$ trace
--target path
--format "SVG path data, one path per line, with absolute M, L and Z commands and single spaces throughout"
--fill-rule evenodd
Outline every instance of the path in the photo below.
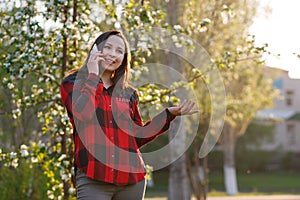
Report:
M 222 197 L 208 197 L 207 200 L 300 200 L 300 195 L 267 195 L 263 196 L 259 195 L 261 196 L 236 196 L 232 197 L 228 196 Z M 167 200 L 167 198 L 145 198 L 145 200 Z M 196 200 L 194 197 L 192 200 Z

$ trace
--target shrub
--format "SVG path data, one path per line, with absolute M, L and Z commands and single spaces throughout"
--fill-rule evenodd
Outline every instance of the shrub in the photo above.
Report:
M 18 167 L 8 166 L 1 166 L 0 171 L 0 193 L 1 199 L 18 200 L 22 199 L 23 200 L 37 200 L 48 199 L 47 194 L 47 177 L 43 173 L 41 169 L 36 165 L 26 162 L 26 160 L 18 160 Z

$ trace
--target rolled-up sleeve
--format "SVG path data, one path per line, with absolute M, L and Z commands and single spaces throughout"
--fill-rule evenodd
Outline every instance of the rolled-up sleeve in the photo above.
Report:
M 135 135 L 138 146 L 140 147 L 148 143 L 169 129 L 170 124 L 172 120 L 174 120 L 176 116 L 171 114 L 167 108 L 165 109 L 150 120 L 149 120 L 145 123 L 143 123 L 139 110 L 138 105 L 138 101 L 137 99 L 132 103 L 133 120 L 137 126 L 134 126 L 134 135 Z

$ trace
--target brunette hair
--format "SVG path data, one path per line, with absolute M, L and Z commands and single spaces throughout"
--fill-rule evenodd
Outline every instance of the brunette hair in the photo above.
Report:
M 114 85 L 119 85 L 117 86 L 121 88 L 119 89 L 124 89 L 128 87 L 128 75 L 130 67 L 130 62 L 131 58 L 128 41 L 122 33 L 121 31 L 116 30 L 112 30 L 103 33 L 99 36 L 97 38 L 90 48 L 88 55 L 82 67 L 70 70 L 65 77 L 69 77 L 71 75 L 77 74 L 78 78 L 88 79 L 87 78 L 88 74 L 87 63 L 91 54 L 92 48 L 96 45 L 99 51 L 102 51 L 105 44 L 105 43 L 110 36 L 115 35 L 121 37 L 124 42 L 125 46 L 125 50 L 124 57 L 122 63 L 118 69 L 114 71 L 114 76 L 112 77 L 112 81 Z

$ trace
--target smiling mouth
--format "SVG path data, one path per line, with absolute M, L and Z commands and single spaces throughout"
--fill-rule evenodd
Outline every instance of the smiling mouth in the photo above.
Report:
M 105 61 L 109 64 L 115 64 L 116 62 L 114 60 L 110 59 L 105 59 Z

